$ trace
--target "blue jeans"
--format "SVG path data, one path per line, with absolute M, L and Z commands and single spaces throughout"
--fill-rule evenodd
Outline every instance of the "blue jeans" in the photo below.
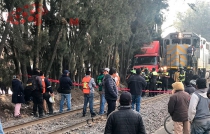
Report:
M 3 129 L 1 122 L 0 123 L 0 134 L 4 134 Z
M 141 96 L 139 95 L 132 95 L 132 108 L 134 111 L 134 104 L 136 104 L 136 111 L 139 112 L 140 112 L 140 108 Z
M 100 109 L 99 114 L 104 114 L 104 109 L 106 101 L 105 96 L 105 94 L 104 93 L 100 93 Z
M 83 115 L 87 114 L 86 113 L 87 104 L 89 103 L 89 107 L 91 115 L 94 114 L 95 114 L 93 110 L 93 103 L 94 93 L 89 93 L 91 94 L 84 94 L 84 102 L 83 111 Z
M 61 93 L 60 107 L 60 111 L 58 112 L 62 113 L 63 111 L 63 107 L 65 99 L 66 99 L 67 103 L 67 110 L 68 112 L 71 108 L 71 94 L 63 94 Z
M 196 120 L 192 122 L 191 127 L 191 134 L 209 134 L 210 128 L 210 119 L 207 120 L 207 119 L 203 120 L 197 121 Z

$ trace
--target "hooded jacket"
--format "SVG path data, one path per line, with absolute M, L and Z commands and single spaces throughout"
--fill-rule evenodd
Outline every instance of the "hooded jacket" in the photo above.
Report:
M 168 105 L 168 112 L 169 112 L 171 116 L 173 121 L 178 122 L 183 122 L 188 120 L 188 108 L 189 104 L 190 96 L 188 93 L 184 92 L 184 84 L 183 86 L 182 82 L 176 82 L 172 84 L 173 90 L 176 92 L 170 97 Z
M 189 121 L 206 119 L 210 119 L 210 115 L 209 108 L 210 101 L 207 96 L 207 88 L 203 89 L 199 89 L 194 92 L 191 97 L 190 102 L 189 108 L 188 111 L 188 117 Z
M 73 85 L 71 79 L 65 74 L 63 74 L 59 81 L 60 83 L 60 93 L 67 94 L 71 93 L 71 86 Z
M 195 92 L 193 91 L 197 90 L 191 85 L 187 85 L 185 88 L 185 92 L 186 92 L 191 95 L 193 93 Z
M 146 86 L 147 84 L 144 78 L 139 75 L 135 74 L 137 75 L 133 75 L 133 76 L 129 78 L 128 83 L 128 88 L 130 89 L 130 93 L 133 95 L 142 95 L 142 91 Z
M 108 74 L 104 76 L 104 81 L 103 82 L 105 83 L 103 83 L 105 90 L 105 96 L 106 100 L 117 100 L 117 95 L 118 93 L 115 81 L 114 80 L 114 79 Z

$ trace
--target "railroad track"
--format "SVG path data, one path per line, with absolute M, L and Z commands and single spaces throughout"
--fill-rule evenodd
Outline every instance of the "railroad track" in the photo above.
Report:
M 69 116 L 74 114 L 79 113 L 82 111 L 82 108 L 81 108 L 67 112 L 65 112 L 61 114 L 57 114 L 38 119 L 24 123 L 13 126 L 12 126 L 5 128 L 4 129 L 5 134 L 10 134 L 8 133 L 13 132 L 19 130 L 23 130 L 25 128 L 46 122 L 52 121 L 57 119 Z M 80 127 L 90 123 L 94 123 L 95 120 L 98 120 L 104 117 L 106 117 L 105 113 L 104 115 L 100 116 L 97 116 L 93 118 L 83 119 L 82 121 L 72 124 L 70 124 L 66 126 L 58 128 L 55 129 L 57 130 L 50 130 L 46 133 L 51 134 L 59 134 L 64 133 L 68 131 L 73 130 Z M 168 95 L 169 94 L 160 94 L 162 95 L 157 95 L 157 96 L 142 100 L 141 104 L 143 105 L 149 103 L 149 102 L 157 100 L 164 97 Z M 98 103 L 94 105 L 94 109 L 99 108 L 100 106 L 100 104 Z

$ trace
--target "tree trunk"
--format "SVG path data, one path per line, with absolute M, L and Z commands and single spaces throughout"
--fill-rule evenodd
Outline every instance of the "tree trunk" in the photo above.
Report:
M 39 68 L 39 59 L 40 55 L 39 57 L 40 43 L 40 35 L 41 29 L 42 23 L 41 25 L 42 21 L 41 23 L 42 19 L 42 14 L 43 4 L 43 0 L 39 0 L 39 2 L 38 6 L 39 4 L 38 9 L 38 17 L 37 24 L 36 23 L 37 27 L 36 44 L 35 42 L 36 49 L 36 53 L 35 62 L 35 67 L 38 68 Z
M 49 73 L 51 69 L 54 59 L 56 55 L 57 48 L 59 44 L 60 39 L 62 35 L 63 29 L 63 25 L 62 25 L 58 34 L 58 35 L 57 39 L 55 43 L 53 52 L 52 57 L 49 64 L 47 68 L 46 75 L 46 76 L 50 74 Z
M 9 32 L 11 26 L 10 25 L 9 19 L 10 17 L 9 18 L 8 16 L 7 21 L 4 32 L 2 35 L 1 41 L 0 44 L 0 55 L 2 55 L 2 52 L 5 45 L 6 39 L 7 41 L 7 36 Z M 14 0 L 12 0 L 11 6 L 9 8 L 11 9 L 8 9 L 8 12 L 11 13 L 12 9 L 13 11 L 14 5 Z

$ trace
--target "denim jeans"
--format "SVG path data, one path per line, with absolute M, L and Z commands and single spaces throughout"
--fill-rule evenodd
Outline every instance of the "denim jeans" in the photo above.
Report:
M 0 134 L 4 134 L 3 129 L 1 122 L 0 123 Z
M 63 107 L 65 99 L 67 102 L 67 110 L 68 112 L 71 108 L 71 94 L 63 94 L 61 93 L 60 107 L 60 111 L 58 112 L 62 113 L 63 111 Z
M 104 93 L 100 93 L 100 109 L 99 114 L 104 114 L 104 109 L 106 101 L 105 96 L 105 94 Z
M 210 119 L 206 119 L 204 120 L 196 121 L 196 120 L 192 122 L 191 127 L 191 134 L 209 134 L 210 128 Z
M 139 95 L 132 95 L 132 108 L 134 111 L 134 104 L 136 104 L 136 111 L 139 112 L 140 112 L 140 108 L 141 96 Z
M 91 115 L 94 114 L 95 114 L 93 110 L 93 103 L 94 93 L 89 93 L 91 94 L 85 94 L 84 96 L 84 100 L 83 111 L 83 115 L 87 114 L 86 113 L 87 104 L 89 103 L 89 107 Z

